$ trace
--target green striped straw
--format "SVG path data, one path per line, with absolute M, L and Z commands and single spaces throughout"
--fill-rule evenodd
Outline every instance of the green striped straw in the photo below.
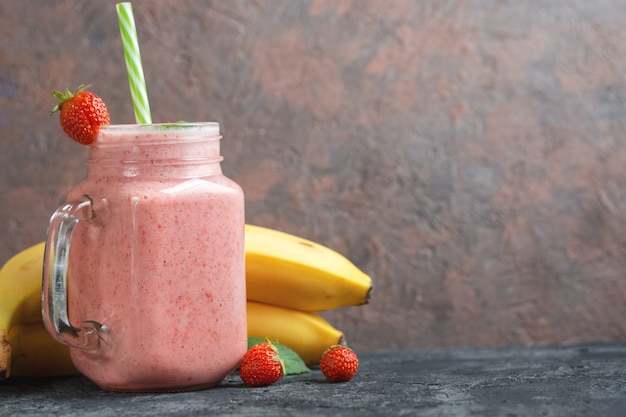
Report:
M 128 77 L 130 89 L 136 121 L 139 124 L 152 124 L 148 98 L 141 60 L 137 36 L 131 2 L 124 2 L 116 4 L 117 13 Z

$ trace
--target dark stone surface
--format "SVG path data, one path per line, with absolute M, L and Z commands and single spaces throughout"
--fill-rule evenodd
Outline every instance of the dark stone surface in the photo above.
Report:
M 360 355 L 360 368 L 355 379 L 347 383 L 337 384 L 326 383 L 319 370 L 296 376 L 288 376 L 270 387 L 252 388 L 243 386 L 238 376 L 233 375 L 216 388 L 195 392 L 158 394 L 104 392 L 82 376 L 44 381 L 10 380 L 0 384 L 0 416 L 39 416 L 114 417 L 160 415 L 173 416 L 351 416 L 406 415 L 460 417 L 474 416 L 539 417 L 580 417 L 584 416 L 623 417 L 626 413 L 626 344 L 598 344 L 592 345 L 558 346 L 527 348 L 496 348 L 368 352 Z

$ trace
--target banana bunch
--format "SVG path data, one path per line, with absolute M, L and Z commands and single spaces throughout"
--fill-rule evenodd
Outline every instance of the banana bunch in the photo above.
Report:
M 360 270 L 347 259 L 329 248 L 293 235 L 258 226 L 246 225 L 245 234 L 248 335 L 275 340 L 295 350 L 309 366 L 318 364 L 325 349 L 331 345 L 345 343 L 343 334 L 315 312 L 367 303 L 372 287 L 371 278 Z M 67 347 L 54 340 L 46 331 L 41 318 L 41 275 L 43 267 L 44 242 L 41 242 L 19 253 L 7 261 L 0 271 L 0 380 L 12 375 L 34 377 L 71 375 L 78 373 L 72 364 Z

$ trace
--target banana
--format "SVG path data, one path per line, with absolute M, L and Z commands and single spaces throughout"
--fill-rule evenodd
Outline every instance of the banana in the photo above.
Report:
M 316 313 L 300 311 L 256 302 L 247 301 L 247 320 L 248 336 L 252 337 L 267 338 L 277 341 L 295 351 L 307 365 L 318 365 L 326 348 L 333 345 L 345 343 L 343 332 L 338 330 Z
M 20 252 L 7 261 L 0 271 L 0 309 L 0 329 L 9 329 L 15 323 L 30 323 L 41 321 L 41 278 L 43 266 L 44 242 L 40 242 Z
M 359 305 L 367 303 L 372 289 L 372 282 L 371 278 L 338 252 L 317 243 L 283 232 L 258 226 L 246 224 L 245 230 L 246 282 L 248 299 L 268 304 L 306 311 L 322 311 L 347 306 Z
M 42 323 L 41 310 L 41 281 L 44 247 L 44 242 L 32 246 L 17 254 L 6 262 L 0 271 L 0 379 L 8 377 L 11 372 L 11 362 L 12 350 L 10 340 L 10 334 L 14 326 L 19 323 L 23 324 Z
M 11 376 L 32 377 L 46 377 L 75 375 L 79 373 L 74 366 L 71 360 L 68 347 L 56 341 L 50 336 L 42 322 L 30 324 L 17 324 L 11 330 L 8 339 L 14 353 L 11 362 Z

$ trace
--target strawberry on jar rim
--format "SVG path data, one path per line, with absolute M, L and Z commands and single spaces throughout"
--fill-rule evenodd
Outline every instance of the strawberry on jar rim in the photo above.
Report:
M 99 128 L 101 126 L 110 124 L 110 117 L 104 101 L 95 94 L 85 90 L 90 86 L 80 85 L 73 94 L 68 88 L 64 94 L 58 91 L 53 91 L 52 95 L 61 101 L 52 109 L 51 114 L 60 111 L 60 123 L 65 133 L 71 138 L 81 144 L 89 144 L 94 142 Z

